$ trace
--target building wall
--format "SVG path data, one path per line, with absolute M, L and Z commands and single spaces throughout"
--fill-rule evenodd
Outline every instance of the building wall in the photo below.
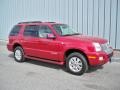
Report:
M 6 41 L 11 28 L 16 24 L 19 22 L 24 21 L 39 21 L 37 20 L 44 21 L 53 21 L 60 22 L 68 24 L 79 31 L 81 33 L 88 35 L 95 36 L 99 36 L 108 39 L 110 43 L 113 47 L 114 48 L 120 49 L 120 5 L 120 0 L 0 0 L 0 39 L 5 39 Z

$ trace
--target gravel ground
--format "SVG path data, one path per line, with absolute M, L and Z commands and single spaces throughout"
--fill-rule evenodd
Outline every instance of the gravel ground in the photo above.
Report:
M 95 68 L 91 68 L 88 72 L 81 76 L 77 76 L 70 74 L 69 73 L 65 71 L 64 67 L 52 64 L 42 62 L 33 60 L 29 60 L 23 63 L 19 63 L 14 61 L 13 57 L 13 53 L 7 51 L 6 46 L 2 44 L 1 46 L 0 44 L 0 90 L 120 90 L 120 59 L 114 60 L 114 58 L 112 59 L 112 63 L 109 63 L 109 62 L 102 67 Z

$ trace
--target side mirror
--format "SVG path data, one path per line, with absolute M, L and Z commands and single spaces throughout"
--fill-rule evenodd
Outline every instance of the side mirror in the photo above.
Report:
M 47 38 L 50 39 L 55 39 L 56 38 L 54 34 L 47 34 Z

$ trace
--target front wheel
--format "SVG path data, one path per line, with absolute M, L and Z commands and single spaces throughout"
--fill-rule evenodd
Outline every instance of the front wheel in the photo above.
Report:
M 75 53 L 72 53 L 69 55 L 68 56 L 66 59 L 66 67 L 67 71 L 68 71 L 73 74 L 80 75 L 84 74 L 88 69 L 88 65 L 85 57 L 81 54 L 77 52 L 73 52 Z

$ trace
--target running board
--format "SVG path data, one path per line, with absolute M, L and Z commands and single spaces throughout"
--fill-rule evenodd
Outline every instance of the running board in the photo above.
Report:
M 33 57 L 29 56 L 25 56 L 25 58 L 27 58 L 35 60 L 41 61 L 54 64 L 63 65 L 64 65 L 64 62 L 59 62 L 51 60 L 44 59 Z

